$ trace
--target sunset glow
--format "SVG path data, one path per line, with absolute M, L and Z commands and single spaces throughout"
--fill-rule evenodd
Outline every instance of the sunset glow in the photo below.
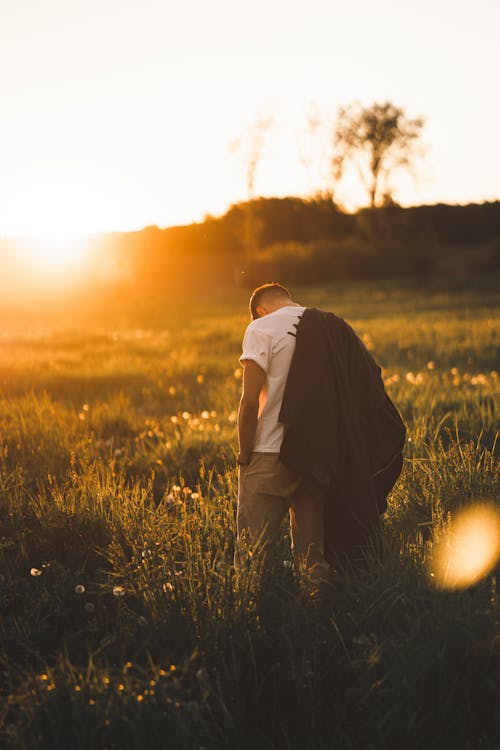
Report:
M 26 238 L 22 248 L 23 260 L 36 272 L 40 272 L 51 275 L 63 272 L 76 271 L 77 267 L 84 256 L 84 249 L 81 237 L 73 234 L 55 233 Z
M 500 126 L 500 99 L 484 92 L 496 90 L 496 72 L 500 63 L 496 34 L 500 21 L 500 6 L 490 0 L 433 2 L 422 0 L 417 11 L 406 4 L 387 0 L 379 7 L 365 0 L 353 5 L 314 0 L 310 3 L 258 0 L 244 6 L 219 0 L 209 4 L 146 0 L 141 5 L 113 0 L 61 3 L 55 0 L 7 3 L 0 28 L 0 96 L 5 104 L 0 125 L 0 236 L 10 236 L 129 230 L 155 224 L 162 227 L 202 220 L 206 214 L 221 215 L 231 203 L 247 199 L 246 164 L 228 148 L 261 116 L 271 117 L 276 125 L 266 134 L 255 172 L 255 195 L 308 195 L 325 188 L 326 160 L 304 164 L 301 147 L 311 102 L 325 125 L 340 106 L 358 100 L 364 104 L 391 99 L 410 114 L 427 118 L 424 136 L 429 155 L 414 177 L 403 174 L 393 185 L 401 205 L 441 202 L 462 203 L 497 199 L 500 193 L 500 149 L 493 135 Z M 341 187 L 338 200 L 350 210 L 366 202 L 365 191 L 356 178 Z M 57 262 L 66 256 L 55 251 L 46 255 Z

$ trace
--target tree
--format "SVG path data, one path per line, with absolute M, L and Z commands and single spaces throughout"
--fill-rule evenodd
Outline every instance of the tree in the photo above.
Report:
M 372 208 L 379 204 L 381 195 L 385 204 L 392 199 L 392 193 L 389 183 L 389 177 L 398 169 L 411 167 L 417 152 L 416 146 L 425 122 L 423 118 L 409 119 L 403 110 L 390 102 L 380 104 L 375 102 L 370 107 L 362 107 L 358 102 L 339 110 L 334 136 L 334 155 L 331 163 L 333 176 L 337 182 L 343 177 L 346 163 L 354 164 L 369 195 L 370 204 Z
M 232 153 L 239 154 L 242 159 L 245 170 L 246 183 L 249 201 L 243 207 L 242 243 L 246 253 L 249 257 L 257 249 L 259 228 L 254 212 L 254 192 L 256 171 L 264 150 L 268 133 L 274 126 L 274 116 L 261 113 L 247 129 L 241 137 L 236 139 L 229 145 L 229 149 Z
M 245 168 L 246 184 L 248 192 L 248 197 L 251 199 L 254 195 L 255 178 L 257 167 L 261 159 L 264 148 L 267 135 L 269 131 L 274 125 L 274 118 L 270 115 L 266 115 L 261 113 L 257 117 L 255 121 L 247 128 L 243 136 L 234 140 L 229 146 L 230 151 L 241 155 Z

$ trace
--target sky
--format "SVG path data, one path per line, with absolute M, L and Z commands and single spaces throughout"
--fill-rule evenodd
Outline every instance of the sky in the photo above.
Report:
M 167 226 L 201 220 L 206 214 L 221 215 L 231 203 L 248 198 L 244 152 L 230 149 L 230 144 L 244 137 L 259 116 L 273 117 L 255 174 L 255 195 L 307 195 L 321 188 L 325 162 L 307 169 L 301 162 L 308 113 L 313 104 L 327 127 L 338 107 L 359 100 L 363 105 L 390 100 L 411 115 L 427 118 L 422 140 L 426 151 L 413 176 L 403 175 L 394 183 L 395 195 L 403 205 L 480 202 L 500 198 L 500 98 L 498 94 L 500 4 L 495 0 L 418 0 L 361 0 L 346 2 L 335 0 L 254 0 L 250 2 L 191 0 L 0 0 L 0 236 L 27 234 L 50 237 L 74 233 L 139 229 L 152 224 Z M 352 180 L 339 188 L 339 198 L 350 209 L 367 202 L 359 186 Z

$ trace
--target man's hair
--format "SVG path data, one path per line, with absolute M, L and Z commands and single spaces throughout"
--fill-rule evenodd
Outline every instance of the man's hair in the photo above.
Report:
M 257 307 L 262 304 L 265 299 L 272 300 L 283 298 L 292 299 L 288 289 L 282 285 L 276 282 L 272 282 L 261 285 L 254 290 L 251 296 L 249 306 L 252 320 L 255 320 L 258 316 L 257 311 Z

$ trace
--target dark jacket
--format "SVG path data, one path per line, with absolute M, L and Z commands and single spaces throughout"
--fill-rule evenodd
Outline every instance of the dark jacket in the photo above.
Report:
M 309 307 L 304 312 L 297 327 L 295 352 L 291 363 L 279 418 L 285 428 L 280 457 L 284 464 L 323 485 L 327 491 L 325 527 L 325 557 L 333 565 L 359 561 L 363 556 L 364 548 L 376 539 L 380 514 L 387 508 L 386 498 L 401 472 L 405 429 L 400 416 L 385 391 L 380 369 L 355 332 L 343 319 L 333 314 Z

